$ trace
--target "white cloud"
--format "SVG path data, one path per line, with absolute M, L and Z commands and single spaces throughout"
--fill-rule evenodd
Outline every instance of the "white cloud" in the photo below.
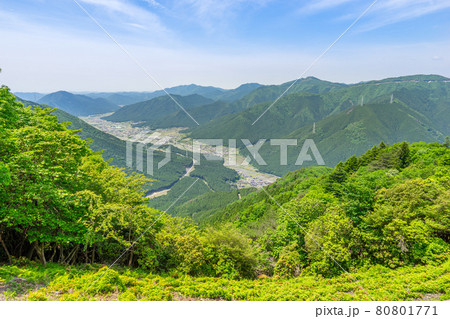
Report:
M 362 21 L 363 26 L 358 28 L 362 32 L 376 29 L 388 25 L 420 17 L 450 8 L 450 0 L 378 0 L 377 2 L 366 15 Z M 344 14 L 337 20 L 352 20 L 359 16 L 363 10 L 369 6 L 374 0 L 361 1 L 351 0 L 311 0 L 305 6 L 301 8 L 300 12 L 310 14 L 314 14 L 347 4 L 352 3 L 352 11 Z
M 143 0 L 143 1 L 152 6 L 156 8 L 163 8 L 165 7 L 158 2 L 154 0 Z
M 377 17 L 371 21 L 366 27 L 367 30 L 374 29 L 402 21 L 413 19 L 450 8 L 450 0 L 388 0 L 384 1 L 380 1 L 374 8 L 373 14 Z
M 47 92 L 61 90 L 84 91 L 149 91 L 159 89 L 143 72 L 110 41 L 89 41 L 80 37 L 68 37 L 58 33 L 49 33 L 41 38 L 25 34 L 12 34 L 0 29 L 0 37 L 7 43 L 15 43 L 0 50 L 0 60 L 3 71 L 0 75 L 0 82 L 9 85 L 13 91 L 42 91 Z M 246 82 L 257 82 L 265 84 L 277 84 L 295 79 L 317 56 L 311 52 L 307 54 L 303 49 L 293 50 L 272 49 L 263 51 L 255 49 L 242 52 L 216 54 L 206 52 L 200 48 L 167 48 L 140 45 L 128 47 L 145 68 L 165 87 L 193 83 L 231 88 Z M 338 46 L 332 54 L 326 56 L 304 76 L 316 76 L 323 79 L 341 82 L 356 82 L 409 74 L 426 73 L 435 73 L 450 77 L 450 59 L 445 58 L 450 50 L 450 44 L 445 42 L 427 43 L 422 42 L 408 45 L 378 45 L 380 44 Z M 29 47 L 33 48 L 30 54 Z
M 312 1 L 302 8 L 301 11 L 307 13 L 313 13 L 325 10 L 339 6 L 349 2 L 356 1 L 354 0 L 314 0 L 316 1 Z
M 158 89 L 128 57 L 94 25 L 89 24 L 86 16 L 70 2 L 67 15 L 59 18 L 68 20 L 63 22 L 47 19 L 58 12 L 36 13 L 35 6 L 30 14 L 22 11 L 0 11 L 0 37 L 6 45 L 0 51 L 0 65 L 3 69 L 0 81 L 17 91 L 55 91 L 61 89 L 83 91 L 153 90 Z M 114 34 L 119 29 L 117 37 L 147 70 L 165 87 L 193 83 L 231 88 L 245 82 L 279 83 L 296 79 L 323 49 L 314 47 L 290 48 L 274 46 L 264 50 L 250 45 L 232 47 L 226 52 L 206 49 L 191 43 L 176 43 L 150 40 L 151 33 L 139 29 L 148 28 L 147 19 L 151 19 L 157 9 L 150 6 L 139 7 L 128 0 L 80 0 L 90 12 Z M 306 74 L 329 80 L 351 82 L 415 73 L 436 73 L 450 77 L 450 59 L 446 58 L 450 49 L 449 41 L 437 43 L 416 43 L 408 45 L 390 46 L 375 41 L 371 46 L 359 43 L 338 45 Z M 166 7 L 165 13 L 174 9 L 185 17 L 211 23 L 221 19 L 228 19 L 251 5 L 264 5 L 268 1 L 251 1 L 235 0 L 225 1 L 173 0 L 173 3 L 163 2 Z M 450 1 L 380 0 L 380 4 L 363 19 L 365 23 L 383 21 L 384 16 L 394 19 L 409 17 L 445 9 L 450 6 Z M 331 2 L 322 0 L 322 8 L 330 8 Z M 360 14 L 363 9 L 360 0 L 357 8 L 351 7 Z M 120 33 L 124 27 L 133 31 Z M 109 13 L 115 19 L 106 19 Z
M 136 5 L 128 1 L 124 0 L 79 0 L 80 3 L 99 7 L 103 10 L 106 10 L 109 14 L 113 14 L 117 16 L 127 17 L 126 18 L 128 24 L 133 23 L 141 26 L 147 29 L 151 29 L 153 33 L 154 32 L 162 34 L 168 32 L 167 28 L 162 24 L 158 16 L 150 11 Z M 145 1 L 155 6 L 157 5 L 157 1 Z
M 133 27 L 136 28 L 144 30 L 147 30 L 147 28 L 143 25 L 136 23 L 127 23 L 128 25 Z
M 210 30 L 215 26 L 213 25 L 228 23 L 240 9 L 250 6 L 261 7 L 274 0 L 176 0 L 170 9 L 177 13 L 179 15 L 183 15 L 191 20 L 195 20 L 195 22 Z

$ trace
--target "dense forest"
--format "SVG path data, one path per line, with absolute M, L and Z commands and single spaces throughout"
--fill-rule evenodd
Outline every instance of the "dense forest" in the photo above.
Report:
M 289 82 L 278 85 L 259 86 L 234 100 L 226 100 L 219 96 L 208 99 L 199 99 L 197 95 L 175 96 L 181 104 L 185 106 L 195 122 L 167 96 L 125 106 L 105 119 L 115 122 L 135 121 L 154 129 L 179 127 L 188 128 L 184 132 L 191 139 L 222 139 L 226 146 L 231 138 L 237 140 L 237 147 L 242 155 L 251 155 L 242 139 L 248 140 L 253 144 L 262 139 L 290 139 L 300 141 L 313 139 L 327 165 L 332 167 L 354 155 L 360 156 L 374 145 L 383 141 L 390 144 L 406 141 L 411 143 L 423 141 L 429 143 L 436 142 L 443 143 L 445 136 L 450 135 L 449 116 L 450 79 L 437 75 L 413 75 L 347 85 L 325 81 L 312 77 L 300 79 L 294 83 Z M 266 164 L 253 163 L 259 171 L 282 176 L 301 167 L 295 164 L 303 143 L 289 146 L 287 153 L 287 165 L 279 165 L 280 149 L 265 142 L 259 151 Z M 307 161 L 302 166 L 312 166 L 319 165 L 316 161 Z M 288 94 L 281 95 L 289 87 Z M 185 91 L 190 94 L 195 91 Z
M 219 197 L 205 205 L 204 200 L 186 202 L 174 212 L 181 217 L 170 216 L 170 206 L 158 208 L 169 214 L 150 207 L 145 195 L 146 187 L 152 181 L 139 174 L 130 174 L 105 162 L 101 155 L 89 149 L 89 143 L 50 114 L 51 110 L 38 107 L 25 107 L 4 86 L 0 91 L 0 261 L 9 265 L 0 269 L 1 280 L 9 282 L 18 276 L 28 278 L 29 282 L 45 282 L 49 286 L 29 295 L 31 299 L 47 299 L 56 290 L 62 290 L 61 299 L 98 298 L 103 294 L 117 293 L 121 299 L 169 300 L 181 295 L 196 298 L 227 299 L 283 299 L 275 287 L 279 284 L 288 290 L 283 296 L 290 300 L 330 298 L 330 291 L 354 291 L 354 296 L 336 294 L 338 298 L 376 299 L 419 298 L 430 292 L 447 299 L 450 293 L 449 277 L 450 213 L 450 143 L 400 143 L 388 145 L 382 142 L 359 157 L 353 156 L 332 168 L 320 167 L 304 168 L 290 173 L 262 190 L 245 190 L 239 200 L 218 183 Z M 380 290 L 368 278 L 386 279 L 386 289 L 400 289 L 396 294 L 375 294 L 369 289 Z M 387 279 L 403 273 L 418 274 L 400 282 Z M 323 287 L 308 295 L 298 287 L 312 287 L 317 284 Z M 97 265 L 114 263 L 119 270 L 108 270 Z M 147 280 L 157 284 L 143 289 Z M 32 279 L 31 271 L 39 277 Z

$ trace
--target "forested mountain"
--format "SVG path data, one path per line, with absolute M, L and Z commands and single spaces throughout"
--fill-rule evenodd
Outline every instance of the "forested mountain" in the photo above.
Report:
M 262 86 L 258 84 L 245 84 L 233 90 L 226 91 L 220 96 L 215 97 L 216 102 L 195 107 L 189 109 L 189 114 L 196 119 L 199 124 L 203 125 L 214 119 L 217 119 L 227 115 L 241 112 L 258 103 L 271 101 L 275 99 L 293 83 L 288 82 L 281 85 Z M 291 87 L 290 93 L 301 92 L 308 92 L 315 93 L 330 92 L 346 86 L 342 84 L 324 81 L 311 77 L 300 80 Z M 196 127 L 197 125 L 185 112 L 178 107 L 170 114 L 164 113 L 166 117 L 160 119 L 155 125 L 162 128 L 171 127 Z M 131 117 L 136 118 L 136 116 L 132 116 L 126 112 L 120 110 L 106 119 L 113 121 L 125 121 Z M 128 113 L 138 113 L 140 109 L 134 108 Z M 138 106 L 143 109 L 143 105 Z
M 93 98 L 103 98 L 107 100 L 112 103 L 123 106 L 124 105 L 132 104 L 148 100 L 165 94 L 154 94 L 154 92 L 96 92 L 92 93 L 88 93 L 84 95 Z
M 242 98 L 252 92 L 256 89 L 262 87 L 263 85 L 256 83 L 245 83 L 247 84 L 243 84 L 238 87 L 234 89 L 226 90 L 221 94 L 214 97 L 212 98 L 215 100 L 230 102 L 236 101 Z
M 305 92 L 319 94 L 331 92 L 347 87 L 346 84 L 330 82 L 313 77 L 308 77 L 297 80 L 294 84 L 294 81 L 287 82 L 280 85 L 270 85 L 259 88 L 247 95 L 242 102 L 247 105 L 250 106 L 260 103 L 272 101 L 278 97 L 290 87 L 289 91 L 285 94 Z
M 368 104 L 362 106 L 356 106 L 337 114 L 329 116 L 315 123 L 314 128 L 312 124 L 293 131 L 283 138 L 300 140 L 313 139 L 326 165 L 331 167 L 355 154 L 359 155 L 364 153 L 369 147 L 382 141 L 389 143 L 404 141 L 416 142 L 423 141 L 428 142 L 443 141 L 445 136 L 430 119 L 401 102 Z M 287 166 L 279 166 L 280 149 L 267 144 L 262 146 L 260 151 L 268 166 L 257 166 L 262 170 L 283 175 L 298 168 L 295 164 L 303 144 L 299 142 L 299 146 L 289 146 Z M 318 163 L 314 160 L 302 163 L 303 166 L 314 166 Z
M 252 124 L 267 108 L 271 104 L 267 103 L 261 103 L 251 107 L 244 111 L 236 114 L 231 114 L 223 116 L 201 126 L 193 128 L 191 136 L 194 138 L 213 138 L 234 139 L 245 138 L 253 142 L 266 138 L 278 138 L 286 135 L 295 130 L 310 124 L 324 118 L 334 110 L 332 104 L 327 100 L 325 96 L 309 93 L 294 93 L 283 97 L 254 125 Z
M 106 113 L 113 112 L 119 109 L 119 106 L 108 101 L 102 98 L 96 98 L 94 99 L 83 95 L 75 94 L 70 93 L 65 91 L 59 91 L 44 96 L 37 101 L 40 104 L 45 104 L 50 106 L 57 107 L 73 115 L 78 116 L 85 116 L 95 114 L 102 114 Z
M 160 96 L 165 96 L 167 92 L 174 95 L 186 96 L 196 94 L 200 95 L 213 100 L 234 101 L 241 98 L 255 89 L 261 86 L 260 84 L 252 83 L 244 84 L 235 89 L 223 89 L 210 86 L 201 86 L 193 84 L 177 86 L 164 89 L 167 91 L 159 90 L 152 92 L 119 92 L 109 93 L 105 92 L 91 93 L 86 94 L 87 96 L 95 98 L 103 98 L 115 104 L 122 105 L 127 105 L 150 100 Z
M 196 94 L 185 96 L 173 95 L 170 97 L 166 95 L 155 98 L 151 100 L 125 106 L 113 114 L 104 118 L 105 120 L 120 122 L 130 121 L 139 122 L 143 122 L 152 128 L 159 127 L 159 122 L 167 116 L 180 110 L 180 106 L 172 99 L 174 99 L 183 107 L 188 111 L 197 106 L 208 104 L 213 102 L 212 100 Z M 191 118 L 190 120 L 195 124 L 195 123 Z M 189 116 L 185 113 L 186 117 Z
M 13 289 L 13 278 L 24 276 L 31 286 L 33 275 L 39 278 L 39 286 L 26 290 L 29 300 L 91 300 L 114 294 L 121 300 L 170 300 L 180 296 L 228 300 L 288 300 L 334 298 L 340 300 L 426 299 L 430 293 L 436 298 L 448 299 L 450 295 L 449 275 L 450 227 L 450 143 L 398 143 L 393 145 L 379 144 L 358 157 L 352 156 L 334 168 L 310 167 L 292 172 L 262 190 L 250 190 L 229 192 L 225 188 L 227 183 L 213 166 L 209 168 L 215 175 L 204 174 L 208 167 L 198 167 L 182 180 L 187 183 L 178 197 L 180 205 L 173 211 L 166 207 L 167 211 L 187 218 L 171 217 L 148 207 L 149 202 L 144 197 L 148 180 L 140 175 L 130 175 L 109 165 L 88 147 L 88 143 L 51 115 L 51 110 L 38 107 L 26 108 L 5 88 L 0 88 L 0 261 L 13 265 L 0 267 L 0 279 L 7 289 Z M 206 194 L 194 200 L 184 199 L 192 179 L 208 181 L 202 185 L 219 192 Z M 396 101 L 392 103 L 365 105 L 348 113 L 368 112 L 364 109 L 395 107 L 409 116 L 404 105 Z M 117 271 L 96 265 L 113 262 L 127 268 Z M 15 298 L 18 289 L 5 291 L 7 298 Z M 381 122 L 388 120 L 377 113 L 375 118 Z M 190 217 L 201 223 L 202 227 L 192 224 Z M 36 265 L 52 262 L 47 268 Z M 216 178 L 220 180 L 216 185 L 209 183 Z
M 301 272 L 307 263 L 324 275 L 340 271 L 339 267 L 326 255 L 333 256 L 344 268 L 357 267 L 367 262 L 385 265 L 392 268 L 414 263 L 426 263 L 432 260 L 444 260 L 450 244 L 450 208 L 448 200 L 450 196 L 450 145 L 448 141 L 444 144 L 422 142 L 409 145 L 405 142 L 387 146 L 383 142 L 359 157 L 353 156 L 336 166 L 333 170 L 317 167 L 305 168 L 288 174 L 263 190 L 251 194 L 238 201 L 208 213 L 203 223 L 220 225 L 229 221 L 236 225 L 260 245 L 267 254 L 266 258 L 277 260 L 274 272 L 291 276 Z M 325 253 L 319 250 L 315 241 L 324 249 Z M 196 212 L 202 214 L 202 208 Z
M 288 166 L 279 166 L 279 148 L 270 147 L 268 143 L 263 146 L 259 153 L 269 165 L 259 166 L 261 170 L 280 175 L 285 174 L 289 171 L 297 169 L 294 164 L 302 146 L 301 141 L 310 138 L 315 141 L 327 165 L 334 166 L 340 161 L 354 154 L 360 155 L 372 145 L 382 141 L 394 143 L 406 140 L 411 142 L 426 141 L 442 141 L 445 136 L 450 134 L 450 80 L 439 76 L 431 76 L 419 75 L 357 84 L 330 90 L 324 94 L 304 93 L 291 93 L 283 97 L 271 107 L 272 101 L 254 105 L 241 112 L 218 117 L 203 125 L 192 127 L 190 136 L 194 138 L 222 138 L 226 144 L 227 139 L 249 139 L 253 144 L 260 139 L 292 138 L 300 140 L 298 147 L 290 146 Z M 251 92 L 251 96 L 270 87 L 264 87 Z M 249 154 L 242 142 L 240 148 L 244 154 Z M 259 116 L 270 107 L 271 108 L 255 123 Z M 305 165 L 317 165 L 311 162 Z M 247 97 L 238 102 L 246 101 Z
M 127 169 L 128 173 L 135 172 L 145 175 L 152 180 L 152 183 L 147 184 L 145 190 L 149 193 L 167 189 L 171 189 L 168 195 L 152 201 L 152 207 L 160 209 L 164 209 L 184 191 L 183 187 L 189 187 L 189 181 L 192 183 L 197 177 L 201 180 L 191 187 L 191 191 L 185 196 L 182 201 L 187 201 L 206 192 L 215 191 L 228 191 L 233 187 L 228 183 L 235 182 L 239 177 L 236 172 L 223 166 L 223 162 L 211 161 L 204 160 L 203 165 L 192 173 L 192 177 L 184 177 L 188 169 L 192 167 L 193 161 L 193 157 L 192 152 L 186 152 L 171 145 L 170 152 L 170 161 L 160 168 L 154 169 L 152 175 L 147 174 L 146 150 L 153 145 L 147 145 L 143 150 L 144 154 L 142 171 L 136 171 L 136 165 L 137 161 L 136 156 L 136 142 L 133 146 L 133 166 L 131 170 L 127 167 L 126 160 L 126 142 L 116 137 L 99 130 L 80 119 L 59 109 L 55 109 L 52 114 L 57 117 L 59 122 L 66 123 L 68 128 L 72 130 L 77 131 L 81 138 L 89 141 L 88 147 L 96 152 L 100 152 L 104 160 L 109 162 L 116 167 Z M 167 156 L 165 147 L 154 151 L 153 156 L 154 163 L 161 163 Z M 27 106 L 36 107 L 35 103 L 27 101 L 19 100 Z M 38 105 L 45 109 L 46 105 Z M 177 189 L 182 190 L 177 193 Z
M 36 102 L 41 98 L 45 96 L 46 94 L 39 93 L 35 92 L 14 92 L 14 95 L 24 100 L 35 102 Z
M 111 161 L 111 164 L 118 167 L 128 169 L 126 162 L 126 142 L 116 137 L 99 130 L 80 119 L 60 109 L 56 109 L 51 113 L 57 117 L 59 122 L 67 123 L 67 127 L 71 130 L 78 131 L 81 138 L 89 141 L 88 147 L 96 152 L 100 152 L 105 161 Z M 169 187 L 179 180 L 185 174 L 186 168 L 192 166 L 192 159 L 186 157 L 184 152 L 176 148 L 172 148 L 171 153 L 171 161 L 165 166 L 160 169 L 154 171 L 154 175 L 149 177 L 153 178 L 153 183 L 146 185 L 146 191 L 152 191 Z M 163 150 L 154 152 L 154 160 L 157 164 L 164 159 L 166 155 Z M 36 107 L 35 103 L 22 100 L 20 101 L 26 105 Z M 136 172 L 136 160 L 134 157 L 133 164 L 133 169 L 129 170 Z M 145 174 L 146 170 L 146 163 L 144 160 L 144 171 L 139 173 Z M 134 146 L 133 157 L 137 153 Z M 45 105 L 41 105 L 40 108 L 45 108 Z
M 298 116 L 306 111 L 305 107 L 310 109 L 309 114 L 314 110 L 317 114 L 315 119 L 313 114 L 310 114 L 308 124 L 312 124 L 312 120 L 322 119 L 329 115 L 347 111 L 353 106 L 372 103 L 381 101 L 388 102 L 392 94 L 394 98 L 426 116 L 432 116 L 433 121 L 439 116 L 444 118 L 438 125 L 438 130 L 448 128 L 442 123 L 449 118 L 448 111 L 450 100 L 450 79 L 433 76 L 404 77 L 402 81 L 386 80 L 359 84 L 331 89 L 326 82 L 321 87 L 325 94 L 304 94 L 310 98 L 301 100 L 294 98 L 290 98 L 290 94 L 298 97 L 303 95 L 295 94 L 295 85 L 289 93 L 272 106 L 268 112 L 253 126 L 253 122 L 267 109 L 282 90 L 287 84 L 275 88 L 265 87 L 256 90 L 238 102 L 242 103 L 248 100 L 255 101 L 254 95 L 259 103 L 248 108 L 242 112 L 217 119 L 199 127 L 194 127 L 192 131 L 192 137 L 216 136 L 220 135 L 224 138 L 235 138 L 238 134 L 253 141 L 264 133 L 267 128 L 281 133 L 271 136 L 275 138 L 283 136 L 289 129 L 293 130 L 301 128 L 306 122 L 298 121 L 297 127 L 290 123 L 292 116 Z M 315 93 L 304 83 L 309 83 L 306 78 L 304 82 L 299 81 L 297 90 Z M 260 96 L 268 96 L 266 102 L 259 102 L 265 99 Z M 276 90 L 277 94 L 267 94 L 267 91 L 272 92 Z M 320 82 L 320 80 L 313 79 L 308 81 Z M 275 127 L 269 128 L 269 123 Z M 263 125 L 258 122 L 265 121 Z M 266 121 L 264 117 L 270 117 Z M 430 80 L 435 78 L 435 82 Z
M 198 224 L 207 225 L 210 218 L 215 218 L 215 214 L 229 204 L 236 202 L 257 190 L 254 188 L 244 188 L 244 189 L 216 192 L 206 192 L 175 207 L 171 210 L 170 215 L 178 217 L 189 218 Z
M 80 138 L 77 131 L 68 130 L 65 123 L 58 122 L 51 109 L 38 106 L 28 107 L 17 101 L 7 88 L 0 88 L 0 203 L 0 241 L 2 245 L 0 252 L 0 260 L 7 260 L 27 254 L 31 259 L 35 254 L 44 265 L 48 259 L 70 264 L 88 258 L 90 262 L 115 258 L 115 250 L 125 248 L 142 233 L 148 225 L 157 221 L 156 211 L 147 207 L 147 200 L 143 197 L 151 181 L 140 175 L 134 174 L 127 176 L 124 171 L 111 166 L 87 147 L 90 142 Z M 146 263 L 150 268 L 170 269 L 170 263 L 158 266 L 152 263 L 152 253 L 148 254 L 144 245 L 141 256 L 136 250 L 129 256 L 127 264 Z M 196 178 L 208 180 L 213 188 L 221 189 L 220 183 L 215 185 L 208 172 L 196 172 Z M 172 221 L 166 218 L 168 227 L 174 223 L 184 228 L 182 220 Z M 71 115 L 57 111 L 57 116 L 73 119 Z M 162 219 L 154 230 L 158 232 L 165 223 Z M 166 253 L 163 248 L 160 257 L 162 263 Z M 153 241 L 154 237 L 150 232 L 146 240 Z M 161 244 L 165 235 L 161 234 Z M 87 250 L 91 251 L 89 255 L 85 254 Z M 219 173 L 214 169 L 213 174 Z M 22 243 L 18 247 L 15 243 Z

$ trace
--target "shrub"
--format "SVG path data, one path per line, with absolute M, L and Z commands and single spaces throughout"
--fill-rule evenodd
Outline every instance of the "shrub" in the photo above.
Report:
M 288 278 L 292 277 L 299 276 L 304 265 L 306 261 L 302 259 L 298 251 L 298 245 L 294 243 L 295 244 L 285 247 L 280 257 L 275 266 L 274 273 L 276 275 L 284 278 Z

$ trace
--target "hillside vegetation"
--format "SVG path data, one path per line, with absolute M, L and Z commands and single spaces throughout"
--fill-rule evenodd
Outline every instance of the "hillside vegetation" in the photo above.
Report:
M 213 101 L 197 94 L 192 95 L 186 96 L 173 95 L 170 97 L 166 95 L 154 98 L 148 101 L 141 102 L 134 104 L 125 106 L 113 114 L 104 118 L 107 120 L 121 122 L 127 121 L 140 122 L 145 122 L 146 126 L 153 128 L 160 128 L 159 122 L 169 115 L 179 110 L 181 105 L 183 107 L 188 111 L 194 107 L 212 103 Z M 191 122 L 195 123 L 191 118 Z
M 200 95 L 212 100 L 217 101 L 219 100 L 232 102 L 241 98 L 262 85 L 255 83 L 246 83 L 248 84 L 243 84 L 237 88 L 228 90 L 210 86 L 201 86 L 193 84 L 187 85 L 183 85 L 167 88 L 164 90 L 159 90 L 152 92 L 113 92 L 115 93 L 103 92 L 85 94 L 90 97 L 96 98 L 100 97 L 106 99 L 115 104 L 122 105 L 127 105 L 150 100 L 160 96 L 165 96 L 167 92 L 174 95 L 186 96 L 196 94 Z M 31 93 L 20 93 L 24 99 L 29 96 L 33 97 L 37 94 Z
M 289 174 L 262 191 L 251 194 L 243 199 L 216 211 L 211 217 L 216 224 L 232 222 L 258 243 L 261 250 L 266 254 L 266 260 L 272 260 L 273 264 L 268 263 L 266 272 L 291 276 L 301 273 L 306 268 L 327 276 L 339 273 L 344 269 L 351 269 L 370 264 L 380 264 L 393 268 L 414 264 L 438 263 L 447 258 L 450 232 L 450 183 L 450 156 L 449 141 L 444 145 L 433 143 L 427 144 L 423 142 L 409 145 L 404 142 L 389 147 L 382 143 L 359 157 L 352 156 L 347 161 L 339 163 L 331 172 L 318 168 L 306 168 Z
M 1 88 L 0 93 L 0 203 L 0 241 L 2 245 L 0 260 L 12 262 L 19 257 L 37 258 L 43 265 L 50 261 L 68 264 L 102 262 L 111 262 L 119 251 L 131 248 L 121 263 L 131 266 L 140 266 L 156 272 L 172 271 L 183 263 L 186 270 L 213 276 L 228 272 L 228 268 L 217 262 L 222 258 L 231 258 L 234 276 L 251 276 L 252 252 L 249 240 L 233 229 L 217 231 L 216 235 L 201 232 L 189 222 L 181 219 L 173 219 L 147 206 L 147 201 L 144 197 L 146 186 L 150 181 L 141 175 L 133 174 L 129 176 L 122 170 L 109 166 L 102 158 L 87 147 L 88 142 L 80 138 L 75 131 L 68 130 L 65 125 L 58 122 L 49 109 L 25 107 L 10 94 L 7 88 Z M 226 245 L 215 245 L 221 236 L 228 238 L 229 246 L 237 249 L 228 250 Z M 129 246 L 139 238 L 140 246 Z M 193 259 L 182 261 L 186 253 Z M 185 244 L 199 251 L 194 254 Z
M 450 79 L 435 75 L 414 75 L 348 85 L 324 81 L 311 77 L 278 85 L 259 86 L 245 85 L 253 90 L 231 102 L 223 99 L 210 103 L 205 102 L 200 105 L 192 102 L 180 100 L 195 121 L 166 96 L 125 107 L 105 119 L 118 122 L 131 120 L 155 128 L 188 127 L 189 137 L 195 139 L 221 139 L 226 146 L 229 139 L 235 139 L 242 155 L 251 155 L 241 139 L 249 140 L 253 144 L 262 139 L 295 139 L 300 142 L 295 146 L 288 146 L 288 165 L 280 165 L 280 148 L 272 146 L 268 142 L 258 151 L 267 165 L 252 162 L 259 170 L 280 176 L 301 167 L 295 164 L 305 139 L 313 139 L 321 153 L 326 165 L 331 167 L 353 155 L 360 155 L 374 145 L 382 141 L 392 144 L 403 141 L 414 142 L 442 142 L 445 136 L 450 135 Z M 316 161 L 302 162 L 303 167 L 319 165 Z M 277 98 L 290 87 L 289 91 L 273 104 Z
M 242 279 L 236 280 L 223 278 L 195 277 L 184 275 L 156 275 L 140 269 L 129 269 L 109 270 L 107 274 L 100 278 L 105 273 L 105 269 L 98 265 L 76 266 L 68 266 L 52 264 L 46 267 L 25 261 L 20 261 L 15 265 L 0 267 L 0 283 L 6 291 L 0 300 L 28 300 L 35 301 L 54 300 L 67 301 L 76 300 L 165 301 L 236 300 L 273 301 L 343 301 L 372 300 L 387 301 L 448 300 L 450 296 L 450 287 L 449 280 L 450 262 L 437 266 L 425 266 L 405 267 L 394 270 L 381 266 L 376 266 L 350 274 L 343 274 L 330 279 L 311 275 L 294 278 L 261 278 L 257 280 Z
M 417 75 L 345 86 L 332 87 L 326 82 L 322 83 L 323 88 L 330 86 L 329 90 L 323 89 L 321 93 L 308 87 L 296 94 L 294 88 L 272 106 L 273 99 L 264 101 L 264 97 L 275 88 L 270 86 L 259 88 L 236 103 L 243 103 L 251 97 L 261 96 L 263 102 L 251 106 L 214 117 L 210 121 L 199 126 L 192 126 L 190 138 L 221 138 L 226 144 L 229 139 L 248 139 L 253 144 L 262 139 L 295 139 L 299 141 L 298 145 L 288 147 L 288 165 L 280 165 L 280 148 L 271 146 L 267 143 L 260 149 L 259 153 L 268 165 L 259 165 L 253 161 L 259 170 L 278 175 L 282 175 L 299 168 L 295 163 L 305 139 L 313 139 L 319 150 L 327 166 L 333 166 L 351 156 L 362 154 L 373 145 L 383 141 L 394 144 L 401 141 L 416 142 L 442 142 L 445 136 L 450 135 L 450 79 L 438 76 Z M 237 143 L 243 155 L 250 155 L 244 143 Z M 304 162 L 302 166 L 311 166 L 318 165 L 316 161 Z M 256 123 L 254 122 L 267 110 L 268 110 Z
M 59 91 L 44 96 L 38 100 L 38 104 L 45 104 L 53 107 L 57 107 L 73 115 L 78 116 L 86 116 L 96 114 L 102 114 L 117 111 L 119 108 L 119 106 L 105 99 L 101 98 L 91 98 L 87 96 L 78 94 L 74 94 L 64 91 Z
M 39 300 L 50 299 L 72 300 L 77 299 L 165 300 L 191 298 L 250 300 L 315 300 L 422 299 L 430 295 L 437 299 L 449 299 L 450 195 L 450 143 L 381 143 L 358 157 L 352 156 L 332 169 L 324 167 L 310 167 L 292 172 L 262 190 L 251 192 L 234 201 L 220 188 L 228 183 L 213 168 L 209 180 L 218 179 L 217 186 L 211 185 L 200 169 L 185 177 L 221 192 L 216 201 L 202 207 L 200 202 L 185 201 L 181 192 L 174 212 L 184 217 L 190 206 L 197 209 L 199 226 L 189 218 L 173 217 L 149 207 L 144 195 L 149 180 L 138 174 L 127 175 L 123 170 L 112 167 L 88 147 L 88 143 L 52 116 L 49 109 L 25 107 L 5 88 L 0 88 L 0 260 L 11 265 L 0 267 L 1 284 L 4 288 L 3 298 Z M 114 262 L 120 271 L 101 269 L 95 265 Z
M 88 142 L 87 146 L 95 152 L 99 152 L 104 160 L 117 167 L 124 168 L 127 174 L 139 172 L 145 175 L 147 166 L 144 162 L 144 172 L 140 172 L 136 170 L 136 161 L 134 157 L 132 169 L 128 167 L 126 161 L 126 142 L 116 137 L 99 130 L 80 119 L 60 109 L 54 109 L 49 115 L 56 117 L 60 123 L 65 123 L 68 129 L 75 131 L 80 137 Z M 184 152 L 176 148 L 172 148 L 171 153 L 171 161 L 161 169 L 155 170 L 153 176 L 147 176 L 152 178 L 152 183 L 146 185 L 146 191 L 152 191 L 167 188 L 175 183 L 185 174 L 186 168 L 192 166 L 192 160 L 186 157 Z M 154 161 L 158 163 L 164 159 L 166 155 L 163 151 L 154 151 Z M 28 101 L 20 100 L 24 105 L 34 107 L 38 106 L 44 110 L 47 106 L 34 103 Z M 133 147 L 133 155 L 135 158 L 136 150 L 136 144 Z

